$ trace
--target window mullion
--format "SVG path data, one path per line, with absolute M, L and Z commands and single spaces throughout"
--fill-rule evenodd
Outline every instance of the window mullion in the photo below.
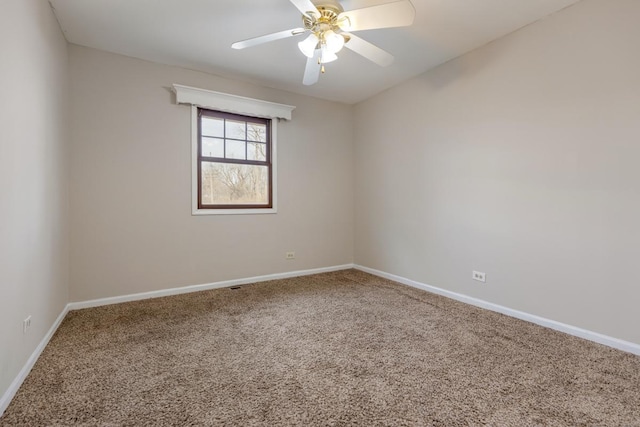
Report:
M 227 157 L 226 148 L 227 144 L 226 131 L 226 124 L 227 120 L 225 119 L 223 119 L 223 155 L 225 159 Z

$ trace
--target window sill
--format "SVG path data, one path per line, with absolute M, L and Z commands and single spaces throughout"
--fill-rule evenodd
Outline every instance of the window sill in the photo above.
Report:
M 233 215 L 254 214 L 252 215 L 261 214 L 273 214 L 277 213 L 277 208 L 258 208 L 256 209 L 195 209 L 191 212 L 193 216 L 210 215 Z

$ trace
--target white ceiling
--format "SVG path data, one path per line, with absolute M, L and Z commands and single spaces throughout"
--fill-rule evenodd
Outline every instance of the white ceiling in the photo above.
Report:
M 202 71 L 321 98 L 348 103 L 355 103 L 538 20 L 580 0 L 411 0 L 416 10 L 416 19 L 411 27 L 361 31 L 356 34 L 395 55 L 395 61 L 391 66 L 382 68 L 346 49 L 340 52 L 338 60 L 326 65 L 326 72 L 314 86 L 303 86 L 302 80 L 306 59 L 295 44 L 306 36 L 299 36 L 241 50 L 235 50 L 230 47 L 233 42 L 274 32 L 303 26 L 300 13 L 288 0 L 50 0 L 67 40 L 72 43 L 143 59 Z M 347 10 L 389 2 L 394 0 L 342 0 L 342 6 Z

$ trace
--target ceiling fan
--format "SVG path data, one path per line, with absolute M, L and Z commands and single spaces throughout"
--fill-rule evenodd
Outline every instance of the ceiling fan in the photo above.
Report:
M 299 49 L 307 58 L 303 81 L 304 85 L 313 85 L 318 81 L 320 73 L 325 71 L 324 65 L 337 59 L 337 54 L 344 46 L 381 66 L 388 66 L 395 60 L 391 54 L 351 33 L 358 31 L 385 28 L 408 26 L 412 25 L 415 15 L 415 10 L 410 0 L 401 0 L 374 6 L 345 11 L 337 0 L 316 0 L 317 5 L 310 0 L 289 0 L 302 13 L 303 27 L 273 33 L 233 43 L 231 48 L 242 49 L 277 40 L 309 33 L 308 37 L 298 43 Z

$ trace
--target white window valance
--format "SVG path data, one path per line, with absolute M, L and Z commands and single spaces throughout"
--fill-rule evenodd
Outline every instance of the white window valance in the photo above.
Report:
M 281 104 L 223 93 L 176 84 L 173 84 L 173 90 L 176 95 L 176 102 L 179 104 L 187 104 L 226 112 L 239 114 L 256 117 L 269 118 L 278 118 L 291 120 L 291 114 L 295 106 Z

